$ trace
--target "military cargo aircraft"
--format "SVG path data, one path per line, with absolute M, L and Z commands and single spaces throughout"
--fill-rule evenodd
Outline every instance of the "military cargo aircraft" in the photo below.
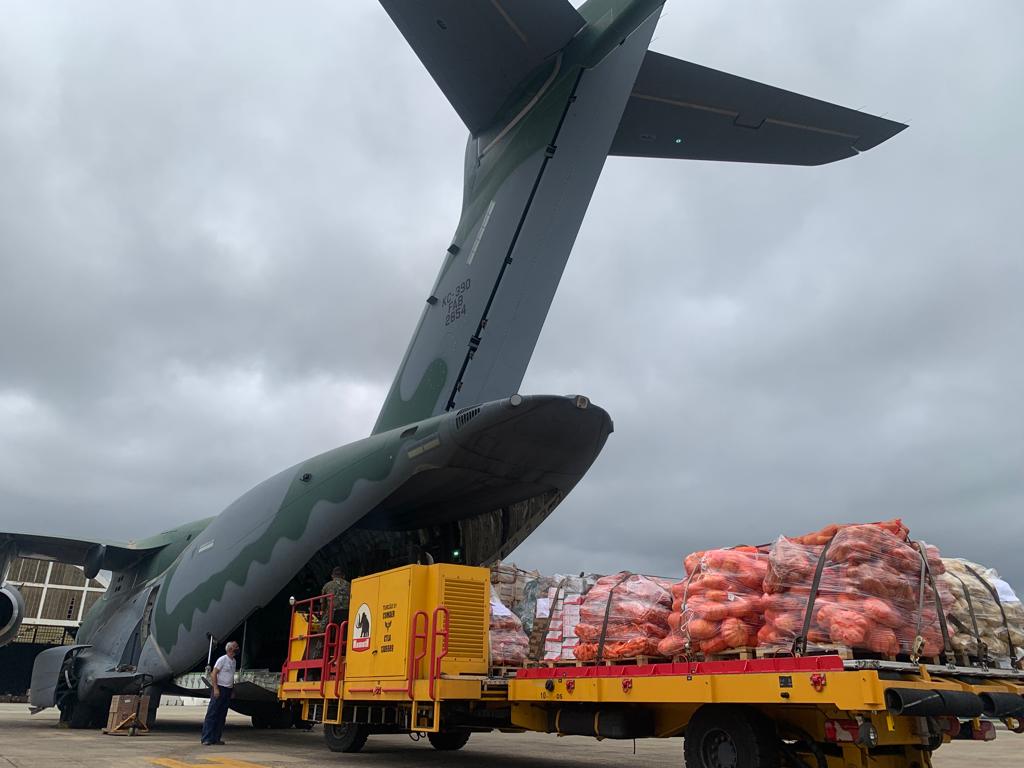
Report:
M 42 652 L 34 665 L 30 700 L 34 707 L 58 706 L 72 727 L 100 723 L 112 694 L 143 689 L 156 694 L 182 673 L 202 668 L 213 637 L 243 642 L 242 667 L 278 669 L 282 659 L 289 596 L 316 594 L 335 563 L 352 576 L 422 559 L 487 564 L 505 556 L 545 519 L 587 472 L 613 428 L 608 414 L 581 396 L 521 396 L 517 393 L 606 157 L 621 156 L 815 165 L 850 157 L 893 137 L 903 125 L 648 51 L 664 0 L 590 0 L 577 9 L 567 0 L 380 0 L 385 9 L 468 128 L 461 218 L 426 297 L 423 312 L 370 437 L 291 466 L 245 493 L 221 513 L 130 544 L 42 535 L 0 534 L 0 565 L 16 555 L 82 564 L 89 577 L 104 569 L 113 573 L 109 589 L 84 620 L 74 645 Z M 0 590 L 0 643 L 12 639 L 24 614 L 23 600 L 9 584 Z M 233 707 L 257 715 L 260 703 L 236 696 Z

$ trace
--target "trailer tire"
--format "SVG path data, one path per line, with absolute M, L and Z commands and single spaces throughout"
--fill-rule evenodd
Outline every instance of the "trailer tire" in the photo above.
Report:
M 351 723 L 343 724 L 325 724 L 324 733 L 328 748 L 334 752 L 356 753 L 360 751 L 366 743 L 369 734 L 366 725 Z
M 778 737 L 771 721 L 756 710 L 745 706 L 723 705 L 705 705 L 698 709 L 687 725 L 684 736 L 684 761 L 686 768 L 774 768 L 779 765 Z
M 463 731 L 428 732 L 427 736 L 428 740 L 435 749 L 441 751 L 455 751 L 461 749 L 468 741 L 471 735 L 471 731 L 467 730 Z

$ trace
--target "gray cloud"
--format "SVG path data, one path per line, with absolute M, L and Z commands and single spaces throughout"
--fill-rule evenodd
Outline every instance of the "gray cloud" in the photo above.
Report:
M 710 545 L 765 541 L 834 521 L 903 516 L 916 536 L 993 565 L 1024 587 L 1024 569 L 1015 553 L 1024 532 L 1024 418 L 1016 399 L 1024 386 L 1024 271 L 1018 231 L 1023 111 L 1013 98 L 1023 63 L 1024 10 L 996 2 L 874 4 L 849 15 L 817 2 L 738 6 L 669 2 L 653 48 L 666 53 L 912 123 L 910 130 L 861 157 L 815 169 L 610 159 L 523 386 L 525 392 L 584 392 L 612 413 L 617 428 L 595 468 L 552 518 L 514 554 L 521 563 L 551 571 L 632 569 L 676 575 L 683 554 Z M 0 32 L 0 528 L 128 538 L 215 513 L 244 490 L 286 464 L 368 433 L 459 214 L 463 127 L 378 5 L 318 1 L 296 7 L 278 3 L 112 2 L 83 9 L 73 3 L 18 4 Z

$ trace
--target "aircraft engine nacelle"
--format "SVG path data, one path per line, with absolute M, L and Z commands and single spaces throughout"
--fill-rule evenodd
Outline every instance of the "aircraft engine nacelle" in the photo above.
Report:
M 5 583 L 0 588 L 0 647 L 10 643 L 16 636 L 25 615 L 25 602 L 19 591 L 12 585 Z

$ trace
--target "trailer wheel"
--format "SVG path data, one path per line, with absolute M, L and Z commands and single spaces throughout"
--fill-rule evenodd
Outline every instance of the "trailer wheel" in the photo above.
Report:
M 433 747 L 440 751 L 453 751 L 461 749 L 469 740 L 471 732 L 467 730 L 464 731 L 429 732 L 427 735 L 428 740 Z
M 323 729 L 328 748 L 332 751 L 337 752 L 355 753 L 360 751 L 366 743 L 369 734 L 366 726 L 352 723 L 343 724 L 326 724 Z
M 779 764 L 778 740 L 773 724 L 756 710 L 742 706 L 720 705 L 704 705 L 694 714 L 686 728 L 684 736 L 684 761 L 687 768 L 773 768 Z

